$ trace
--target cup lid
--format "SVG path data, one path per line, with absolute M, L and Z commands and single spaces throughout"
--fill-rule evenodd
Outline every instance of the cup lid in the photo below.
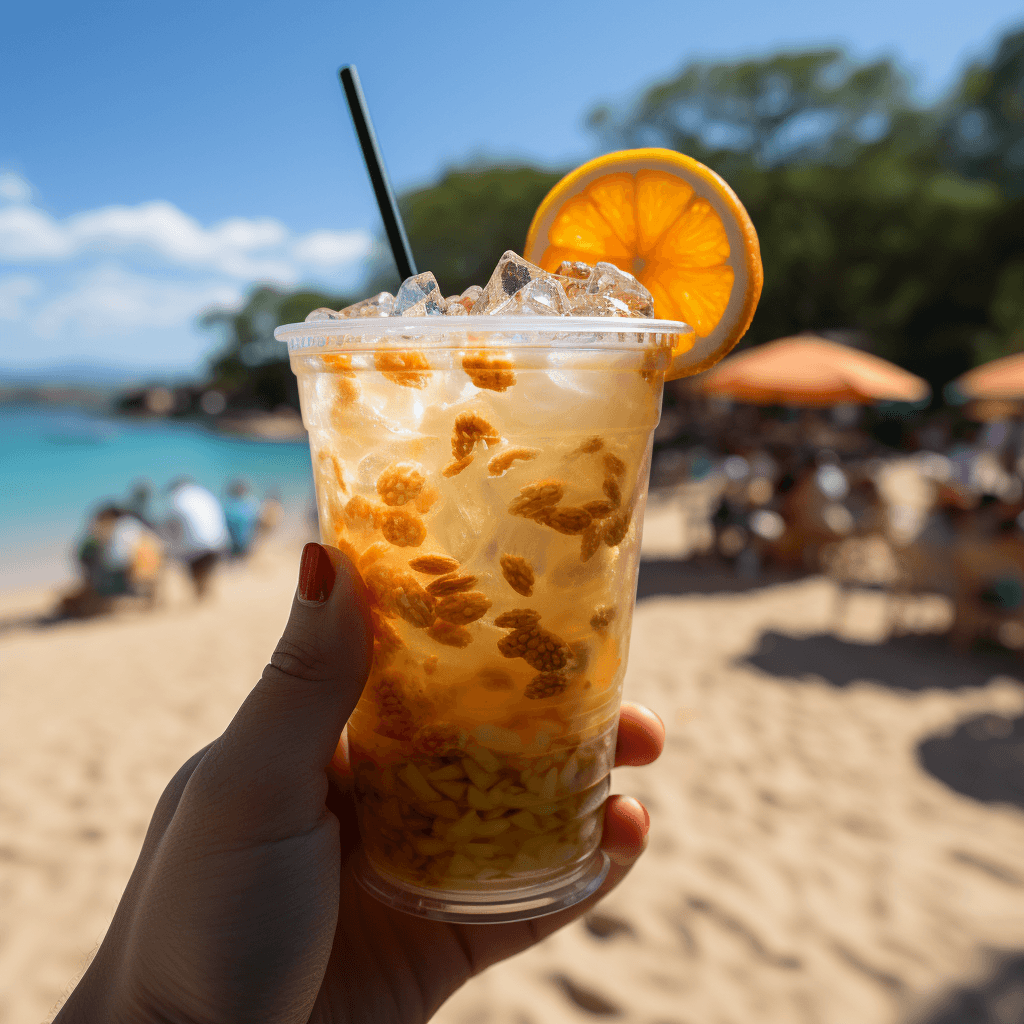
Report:
M 654 348 L 674 348 L 679 335 L 693 334 L 693 327 L 683 322 L 649 318 L 603 317 L 466 315 L 456 316 L 343 318 L 282 325 L 275 329 L 274 338 L 288 344 L 290 350 L 355 345 L 368 348 L 381 343 L 391 348 L 409 338 L 433 348 L 464 348 L 469 345 L 487 348 L 487 335 L 498 336 L 500 348 L 619 348 L 632 343 Z

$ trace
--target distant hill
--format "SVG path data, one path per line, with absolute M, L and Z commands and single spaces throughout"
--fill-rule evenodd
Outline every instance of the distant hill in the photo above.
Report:
M 191 379 L 190 375 L 161 368 L 151 368 L 98 363 L 70 362 L 33 367 L 5 367 L 0 364 L 0 386 L 11 387 L 68 387 L 103 390 L 118 390 L 147 383 L 176 384 Z

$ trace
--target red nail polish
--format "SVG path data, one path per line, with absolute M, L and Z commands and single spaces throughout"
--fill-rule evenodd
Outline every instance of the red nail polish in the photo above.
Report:
M 649 829 L 650 821 L 650 816 L 645 806 L 641 802 L 641 807 L 643 811 L 645 822 L 645 832 Z
M 300 564 L 299 585 L 299 597 L 305 602 L 319 604 L 326 602 L 330 596 L 335 580 L 335 572 L 325 549 L 319 543 L 311 542 L 306 544 L 303 550 Z

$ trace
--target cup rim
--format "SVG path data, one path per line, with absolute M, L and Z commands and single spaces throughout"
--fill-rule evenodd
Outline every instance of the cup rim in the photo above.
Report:
M 465 337 L 471 334 L 500 335 L 497 345 L 503 348 L 621 348 L 630 341 L 653 348 L 674 348 L 676 336 L 693 334 L 695 329 L 683 322 L 651 318 L 599 317 L 467 315 L 456 316 L 342 318 L 281 325 L 274 330 L 275 339 L 288 344 L 289 350 L 298 351 L 309 348 L 346 347 L 363 341 L 383 343 L 389 348 L 406 339 L 434 342 L 430 347 L 489 347 L 489 339 Z M 365 343 L 358 346 L 364 350 L 372 346 Z

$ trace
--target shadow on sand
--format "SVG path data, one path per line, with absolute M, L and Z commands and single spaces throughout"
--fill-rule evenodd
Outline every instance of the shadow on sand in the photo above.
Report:
M 994 651 L 967 654 L 953 650 L 945 639 L 937 636 L 901 636 L 876 644 L 856 643 L 827 633 L 800 637 L 769 631 L 762 635 L 755 650 L 740 661 L 771 675 L 790 678 L 811 675 L 821 677 L 834 686 L 843 688 L 857 681 L 871 681 L 898 690 L 954 689 L 985 686 L 994 676 L 1005 675 L 1024 679 L 1024 664 L 1012 654 Z
M 923 768 L 936 778 L 962 794 L 984 803 L 1005 803 L 1024 809 L 1024 715 L 1012 720 L 996 714 L 984 714 L 964 721 L 950 734 L 930 737 L 918 745 L 918 759 Z M 1022 1003 L 1020 1020 L 1024 1021 L 1024 1003 Z
M 974 986 L 959 988 L 950 993 L 934 1008 L 924 1016 L 914 1018 L 914 1024 L 1022 1024 L 1024 1020 L 1024 954 L 1014 953 L 1003 957 L 991 975 Z
M 640 564 L 637 593 L 637 600 L 662 595 L 679 595 L 747 592 L 804 578 L 806 573 L 765 569 L 755 576 L 739 574 L 730 564 L 710 559 L 643 559 Z
M 999 675 L 1020 679 L 1024 674 L 1020 659 L 1009 653 L 989 651 L 970 654 L 953 651 L 940 636 L 897 637 L 880 644 L 856 643 L 826 634 L 796 637 L 769 631 L 762 635 L 754 651 L 739 661 L 779 678 L 819 677 L 839 689 L 860 681 L 871 681 L 900 691 L 947 690 L 984 686 Z M 955 791 L 984 803 L 1007 803 L 1024 809 L 1024 716 L 1012 720 L 989 712 L 961 722 L 953 731 L 923 739 L 916 749 L 922 769 Z
M 33 629 L 58 625 L 65 622 L 78 621 L 52 613 L 30 613 L 26 614 L 16 614 L 0 618 L 0 636 L 23 629 Z

